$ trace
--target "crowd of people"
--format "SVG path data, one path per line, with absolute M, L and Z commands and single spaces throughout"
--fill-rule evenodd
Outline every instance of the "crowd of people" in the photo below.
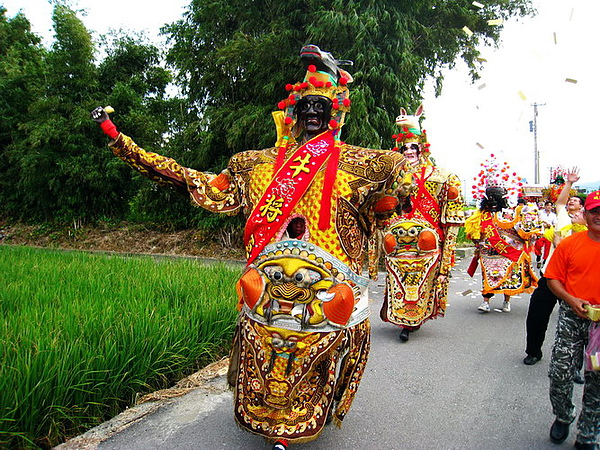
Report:
M 554 304 L 560 303 L 557 336 L 550 363 L 550 397 L 556 418 L 549 435 L 554 442 L 564 442 L 576 414 L 571 399 L 574 379 L 580 374 L 590 322 L 586 307 L 600 305 L 599 268 L 590 262 L 600 257 L 600 191 L 590 195 L 585 202 L 569 193 L 579 174 L 570 170 L 559 201 L 541 207 L 524 203 L 508 213 L 507 190 L 501 179 L 487 180 L 478 211 L 465 221 L 461 183 L 457 176 L 437 166 L 430 156 L 430 147 L 419 121 L 422 109 L 409 116 L 404 109 L 396 120 L 399 130 L 394 136 L 397 146 L 389 150 L 359 148 L 341 141 L 340 132 L 351 104 L 348 85 L 353 79 L 331 55 L 310 44 L 299 52 L 306 73 L 303 80 L 286 86 L 287 94 L 274 115 L 278 138 L 274 147 L 235 154 L 219 175 L 184 167 L 170 158 L 145 151 L 115 126 L 106 109 L 99 107 L 90 114 L 110 139 L 113 153 L 145 177 L 188 195 L 193 204 L 214 212 L 246 216 L 244 236 L 247 265 L 236 286 L 240 311 L 230 357 L 228 381 L 234 393 L 234 417 L 240 427 L 269 440 L 275 450 L 316 439 L 330 421 L 340 425 L 350 408 L 363 375 L 370 348 L 368 281 L 361 273 L 368 254 L 371 277 L 377 276 L 380 253 L 385 261 L 386 287 L 380 319 L 399 328 L 402 343 L 427 321 L 444 315 L 458 231 L 463 224 L 477 251 L 473 266 L 481 267 L 483 300 L 478 309 L 484 314 L 490 311 L 490 298 L 496 294 L 503 295 L 502 312 L 511 312 L 510 296 L 533 291 L 527 318 L 527 366 L 541 360 L 541 348 Z M 585 370 L 584 406 L 579 418 L 576 448 L 597 448 L 600 423 L 600 373 Z M 535 269 L 544 273 L 539 281 Z

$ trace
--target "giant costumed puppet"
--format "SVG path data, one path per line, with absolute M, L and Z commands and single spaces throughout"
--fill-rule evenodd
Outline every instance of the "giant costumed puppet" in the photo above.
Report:
M 424 109 L 420 105 L 414 115 L 409 115 L 403 107 L 395 122 L 401 130 L 393 137 L 398 145 L 393 149 L 403 154 L 406 159 L 406 171 L 412 174 L 416 190 L 410 197 L 410 202 L 400 202 L 391 216 L 383 221 L 383 249 L 387 275 L 384 300 L 380 313 L 382 319 L 401 328 L 400 339 L 405 342 L 409 340 L 409 331 L 417 330 L 427 320 L 443 316 L 445 312 L 448 286 L 448 275 L 453 265 L 457 233 L 464 220 L 463 206 L 464 202 L 461 193 L 461 184 L 458 177 L 435 165 L 431 158 L 425 130 L 421 130 L 419 122 Z M 378 208 L 377 212 L 381 217 L 381 209 L 386 216 L 385 208 Z M 381 200 L 374 207 L 381 205 L 385 200 Z
M 128 137 L 118 132 L 102 108 L 93 111 L 92 116 L 113 140 L 109 145 L 117 156 L 150 179 L 188 193 L 193 204 L 220 213 L 243 213 L 247 218 L 244 235 L 247 266 L 237 285 L 240 313 L 231 353 L 228 380 L 234 392 L 234 417 L 241 427 L 270 441 L 278 448 L 315 439 L 330 419 L 339 426 L 349 410 L 365 368 L 370 346 L 370 331 L 367 289 L 368 280 L 360 276 L 368 225 L 366 212 L 400 176 L 404 158 L 397 152 L 364 149 L 340 141 L 340 131 L 350 107 L 348 84 L 352 79 L 332 56 L 315 46 L 304 46 L 300 55 L 307 71 L 304 81 L 287 85 L 287 97 L 279 103 L 279 110 L 274 114 L 278 135 L 276 146 L 265 150 L 251 150 L 234 155 L 223 172 L 217 175 L 182 167 L 175 161 L 143 150 Z M 393 190 L 400 197 L 411 189 L 408 183 Z
M 533 241 L 541 234 L 541 225 L 536 204 L 530 204 L 517 208 L 515 213 L 509 211 L 508 197 L 516 198 L 522 181 L 506 162 L 500 164 L 493 155 L 484 163 L 473 187 L 473 196 L 480 201 L 480 209 L 465 221 L 466 236 L 474 242 L 476 249 L 475 255 L 468 272 L 472 277 L 479 261 L 482 274 L 482 292 L 483 300 L 478 310 L 485 313 L 490 312 L 490 298 L 495 294 L 504 294 L 504 301 L 502 307 L 502 312 L 510 312 L 511 308 L 510 302 L 511 296 L 525 292 L 530 294 L 537 285 L 537 279 L 531 267 L 531 254 Z

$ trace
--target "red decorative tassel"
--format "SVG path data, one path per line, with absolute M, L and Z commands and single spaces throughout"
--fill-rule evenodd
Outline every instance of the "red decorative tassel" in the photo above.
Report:
M 278 152 L 273 173 L 276 174 L 282 166 L 285 161 L 285 159 L 287 148 L 287 141 L 286 139 L 286 144 L 281 146 L 278 151 Z
M 336 140 L 335 144 L 326 166 L 322 196 L 321 202 L 321 206 L 319 214 L 319 223 L 318 225 L 320 230 L 326 230 L 329 228 L 331 219 L 331 203 L 333 186 L 335 183 L 339 160 L 340 152 L 340 144 L 339 140 Z

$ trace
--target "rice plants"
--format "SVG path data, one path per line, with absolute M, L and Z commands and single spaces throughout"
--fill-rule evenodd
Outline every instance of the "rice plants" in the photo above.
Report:
M 204 265 L 192 260 L 157 260 L 150 257 L 130 258 L 82 253 L 67 253 L 22 247 L 0 246 L 0 309 L 3 319 L 0 328 L 0 447 L 51 447 L 111 417 L 135 401 L 136 395 L 167 387 L 177 380 L 227 353 L 237 314 L 234 285 L 240 270 L 220 265 Z

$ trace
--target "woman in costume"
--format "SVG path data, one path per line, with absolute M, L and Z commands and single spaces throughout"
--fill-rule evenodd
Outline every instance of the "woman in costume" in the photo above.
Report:
M 504 294 L 502 312 L 510 312 L 511 308 L 510 302 L 511 296 L 525 292 L 530 294 L 537 285 L 537 279 L 531 267 L 531 247 L 534 240 L 541 232 L 537 205 L 527 205 L 517 209 L 516 214 L 506 213 L 508 206 L 508 196 L 517 194 L 520 180 L 515 173 L 510 173 L 510 167 L 505 163 L 499 165 L 492 154 L 491 159 L 482 164 L 483 168 L 479 174 L 479 184 L 473 186 L 474 197 L 481 200 L 480 209 L 465 221 L 466 236 L 474 242 L 476 249 L 474 261 L 478 260 L 482 273 L 482 291 L 483 301 L 477 309 L 485 313 L 490 312 L 490 298 L 495 294 Z M 508 190 L 504 185 L 509 185 Z
M 109 145 L 117 156 L 151 180 L 168 185 L 190 195 L 193 204 L 215 212 L 234 214 L 242 213 L 247 217 L 244 240 L 248 261 L 246 269 L 237 285 L 240 313 L 233 343 L 228 380 L 234 392 L 234 416 L 239 426 L 276 444 L 274 448 L 285 448 L 289 442 L 298 443 L 315 439 L 330 419 L 339 425 L 349 410 L 365 368 L 370 345 L 370 331 L 367 290 L 368 280 L 360 275 L 368 226 L 363 211 L 400 177 L 404 158 L 395 152 L 360 148 L 340 142 L 340 130 L 350 106 L 348 83 L 352 80 L 350 75 L 338 67 L 339 62 L 315 46 L 304 46 L 300 54 L 307 72 L 303 82 L 287 85 L 288 97 L 279 103 L 280 112 L 274 113 L 278 134 L 277 146 L 264 150 L 243 152 L 233 156 L 225 170 L 217 175 L 182 167 L 176 161 L 143 150 L 128 137 L 118 132 L 102 108 L 92 111 L 92 117 L 113 140 Z M 393 191 L 401 197 L 408 186 L 400 186 Z
M 401 327 L 400 339 L 405 342 L 409 340 L 409 332 L 416 330 L 426 321 L 444 315 L 446 307 L 448 276 L 454 260 L 457 233 L 464 220 L 463 205 L 460 181 L 458 177 L 435 165 L 430 156 L 425 130 L 421 131 L 419 121 L 424 109 L 420 105 L 414 115 L 408 115 L 403 107 L 396 120 L 401 132 L 393 136 L 398 146 L 393 149 L 403 154 L 407 161 L 406 170 L 411 173 L 416 190 L 407 204 L 400 204 L 390 217 L 384 221 L 383 246 L 387 276 L 384 300 L 380 313 L 382 320 Z

